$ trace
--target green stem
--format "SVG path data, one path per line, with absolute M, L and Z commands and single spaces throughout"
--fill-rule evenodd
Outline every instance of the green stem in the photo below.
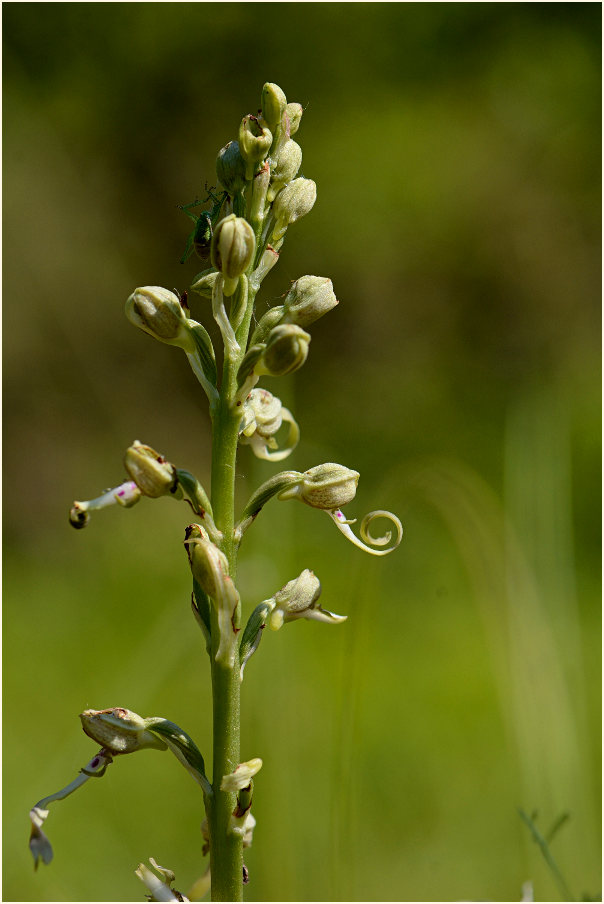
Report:
M 210 841 L 211 875 L 211 893 L 213 901 L 243 901 L 243 868 L 242 837 L 230 831 L 231 816 L 236 806 L 236 794 L 221 791 L 222 776 L 232 773 L 240 761 L 240 686 L 238 649 L 240 616 L 240 606 L 234 618 L 235 633 L 232 640 L 235 650 L 233 666 L 217 661 L 216 655 L 220 641 L 220 631 L 216 607 L 211 606 L 211 632 L 212 638 L 211 661 L 213 711 L 213 794 L 206 802 Z M 233 533 L 235 517 L 234 508 L 236 460 L 240 419 L 239 411 L 233 410 L 232 403 L 237 390 L 237 370 L 246 347 L 253 307 L 255 293 L 250 289 L 245 314 L 236 335 L 243 352 L 234 360 L 225 355 L 220 401 L 213 417 L 212 474 L 212 504 L 215 522 L 224 537 L 220 545 L 229 562 L 229 574 L 234 581 L 236 574 L 237 547 Z
M 207 815 L 210 835 L 211 891 L 213 901 L 242 901 L 242 838 L 230 832 L 230 819 L 236 804 L 236 795 L 221 790 L 222 777 L 232 772 L 240 761 L 240 685 L 237 660 L 233 668 L 215 659 L 220 639 L 220 630 L 216 608 L 211 606 L 211 633 L 212 637 L 211 664 L 213 708 L 213 795 L 209 803 Z M 234 511 L 234 481 L 239 419 L 231 413 L 229 401 L 234 380 L 233 365 L 226 362 L 220 404 L 214 419 L 212 462 L 212 505 L 217 526 L 223 534 L 222 549 L 228 559 L 230 576 L 234 577 L 236 568 L 236 551 L 233 541 Z

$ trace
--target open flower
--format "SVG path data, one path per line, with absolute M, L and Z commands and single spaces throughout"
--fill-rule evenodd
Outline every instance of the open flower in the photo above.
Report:
M 299 427 L 289 410 L 283 406 L 280 400 L 265 389 L 253 389 L 244 404 L 243 420 L 239 439 L 240 443 L 251 445 L 253 453 L 260 459 L 276 461 L 283 460 L 291 453 L 298 443 L 300 435 Z M 284 423 L 289 424 L 289 429 L 285 445 L 280 449 L 276 439 L 276 435 Z
M 270 628 L 276 631 L 285 623 L 301 618 L 320 621 L 333 624 L 343 622 L 348 616 L 340 616 L 323 609 L 317 602 L 321 593 L 321 585 L 319 580 L 310 569 L 305 569 L 298 577 L 288 582 L 272 599 L 274 606 L 268 622 Z

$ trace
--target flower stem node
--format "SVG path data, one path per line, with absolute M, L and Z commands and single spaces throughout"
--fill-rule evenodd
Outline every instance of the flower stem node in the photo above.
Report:
M 273 231 L 273 240 L 277 240 L 283 237 L 289 225 L 293 223 L 310 212 L 316 201 L 316 185 L 314 181 L 303 177 L 299 177 L 290 182 L 279 192 L 274 202 L 272 212 L 275 219 L 275 225 Z
M 268 189 L 266 199 L 270 204 L 282 189 L 298 175 L 302 162 L 302 148 L 294 141 L 288 138 L 282 146 L 278 154 L 271 167 L 271 183 Z
M 214 232 L 211 253 L 213 266 L 222 273 L 224 279 L 223 294 L 228 297 L 233 295 L 238 286 L 239 278 L 247 269 L 253 258 L 255 251 L 255 237 L 253 229 L 245 219 L 231 214 L 220 221 Z
M 308 353 L 311 336 L 299 327 L 293 324 L 283 324 L 273 328 L 268 336 L 265 349 L 255 369 L 257 375 L 283 376 L 292 373 L 300 368 L 305 363 Z
M 304 472 L 302 481 L 280 493 L 279 498 L 284 499 L 297 498 L 311 507 L 332 511 L 339 508 L 354 499 L 360 475 L 356 472 L 336 463 L 326 463 L 314 467 Z
M 168 748 L 165 742 L 146 729 L 148 720 L 127 709 L 117 707 L 100 711 L 92 710 L 87 710 L 80 714 L 83 729 L 86 734 L 112 755 L 126 754 L 143 749 L 157 749 L 164 750 Z
M 292 323 L 302 327 L 308 326 L 333 309 L 339 302 L 334 293 L 332 281 L 328 278 L 306 275 L 294 282 L 284 301 L 283 323 Z
M 290 581 L 273 597 L 274 608 L 268 622 L 269 627 L 275 631 L 279 630 L 285 622 L 289 622 L 300 618 L 317 620 L 329 623 L 339 623 L 346 620 L 347 616 L 340 616 L 323 609 L 317 602 L 321 593 L 321 585 L 319 580 L 310 569 L 305 569 L 297 578 Z
M 238 141 L 231 141 L 219 151 L 216 162 L 216 171 L 218 180 L 231 197 L 235 195 L 245 187 L 246 167 L 246 162 L 241 153 Z
M 228 792 L 235 793 L 248 787 L 252 779 L 260 770 L 263 764 L 261 758 L 254 758 L 249 761 L 239 764 L 232 773 L 223 776 L 221 783 L 221 790 Z
M 186 352 L 195 352 L 195 345 L 191 337 L 187 316 L 178 296 L 169 290 L 158 286 L 147 286 L 136 289 L 129 297 L 126 302 L 125 313 L 130 322 L 160 341 L 183 348 Z
M 261 104 L 262 117 L 271 131 L 275 131 L 276 128 L 280 123 L 287 104 L 286 96 L 282 89 L 276 84 L 267 82 L 263 85 Z
M 145 496 L 156 498 L 166 495 L 182 495 L 179 485 L 175 467 L 151 447 L 143 444 L 136 440 L 127 450 L 124 457 L 124 467 L 129 476 Z
M 242 119 L 239 130 L 238 141 L 240 153 L 246 163 L 246 180 L 250 182 L 254 174 L 255 166 L 266 158 L 270 149 L 273 139 L 272 133 L 268 127 L 262 125 L 258 117 L 250 114 Z

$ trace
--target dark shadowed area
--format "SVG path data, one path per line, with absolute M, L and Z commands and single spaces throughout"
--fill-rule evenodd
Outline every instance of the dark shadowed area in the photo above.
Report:
M 533 881 L 536 900 L 558 900 L 561 892 L 517 810 L 533 813 L 543 834 L 568 811 L 550 849 L 575 899 L 600 895 L 600 339 L 600 67 L 601 7 L 593 3 L 177 3 L 13 3 L 4 5 L 4 900 L 33 901 L 144 900 L 135 867 L 150 856 L 176 872 L 176 887 L 185 893 L 203 870 L 200 791 L 171 755 L 148 751 L 124 759 L 72 798 L 52 805 L 47 825 L 56 860 L 34 873 L 27 845 L 29 807 L 68 782 L 95 752 L 77 720 L 82 709 L 120 706 L 182 724 L 211 759 L 210 679 L 202 638 L 190 614 L 190 574 L 182 544 L 189 510 L 166 498 L 99 513 L 84 533 L 71 530 L 66 517 L 73 498 L 88 499 L 123 480 L 122 453 L 137 438 L 208 483 L 210 444 L 206 401 L 180 350 L 156 343 L 124 320 L 124 301 L 137 285 L 185 289 L 202 265 L 178 263 L 191 225 L 179 208 L 215 183 L 215 153 L 236 134 L 242 116 L 257 109 L 263 82 L 274 81 L 305 108 L 299 134 L 304 175 L 317 181 L 318 199 L 313 212 L 290 228 L 280 261 L 258 296 L 260 314 L 305 273 L 331 277 L 341 305 L 313 326 L 309 361 L 294 377 L 265 382 L 297 416 L 303 439 L 285 466 L 302 470 L 324 461 L 337 461 L 362 473 L 349 517 L 391 508 L 405 524 L 403 544 L 387 559 L 371 559 L 345 542 L 324 515 L 301 505 L 271 503 L 244 540 L 239 579 L 246 612 L 308 566 L 322 579 L 324 607 L 350 617 L 339 627 L 300 621 L 264 638 L 243 682 L 242 755 L 265 760 L 253 792 L 257 828 L 247 860 L 247 901 L 521 900 L 523 882 Z M 240 501 L 278 469 L 241 449 Z M 192 316 L 210 325 L 210 305 L 191 296 Z

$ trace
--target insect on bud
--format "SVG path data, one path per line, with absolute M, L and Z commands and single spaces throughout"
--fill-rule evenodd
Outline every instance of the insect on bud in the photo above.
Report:
M 250 181 L 253 177 L 255 165 L 263 161 L 267 155 L 271 146 L 273 137 L 269 128 L 262 126 L 258 118 L 250 114 L 242 119 L 240 126 L 238 139 L 240 153 L 246 163 L 246 180 Z
M 262 357 L 255 369 L 258 375 L 282 376 L 294 372 L 304 364 L 308 355 L 309 344 L 311 339 L 310 335 L 296 325 L 289 324 L 275 326 L 269 334 Z
M 290 182 L 278 193 L 273 205 L 273 212 L 276 222 L 272 239 L 277 240 L 284 235 L 287 227 L 308 213 L 314 205 L 316 200 L 316 185 L 314 181 L 303 177 L 299 177 Z
M 167 745 L 152 733 L 146 730 L 148 721 L 131 711 L 123 708 L 112 708 L 100 711 L 87 710 L 80 714 L 83 730 L 92 739 L 101 745 L 100 746 L 114 755 L 130 753 L 142 749 L 167 749 Z
M 190 336 L 186 314 L 177 295 L 165 288 L 154 286 L 137 288 L 129 297 L 126 303 L 125 312 L 128 319 L 132 323 L 155 338 L 165 343 L 179 346 L 189 352 L 194 351 L 195 345 Z
M 294 282 L 284 301 L 284 312 L 283 323 L 293 323 L 302 327 L 306 327 L 330 311 L 339 303 L 333 291 L 333 284 L 329 278 L 305 275 Z
M 290 139 L 286 141 L 282 147 L 274 164 L 271 168 L 271 184 L 267 192 L 267 202 L 272 202 L 281 189 L 287 184 L 295 178 L 300 169 L 302 161 L 302 149 L 296 142 Z
M 231 141 L 219 151 L 216 162 L 216 170 L 218 180 L 231 197 L 241 191 L 245 186 L 246 162 L 241 154 L 238 141 Z
M 127 473 L 144 495 L 153 498 L 173 494 L 178 490 L 177 476 L 174 466 L 152 448 L 137 441 L 127 449 L 124 459 L 124 465 Z
M 222 273 L 225 279 L 224 288 L 224 295 L 229 296 L 233 294 L 237 286 L 239 277 L 245 272 L 252 260 L 255 250 L 255 238 L 253 229 L 245 219 L 232 214 L 220 221 L 215 230 L 212 242 L 212 265 Z
M 261 102 L 262 116 L 270 130 L 274 132 L 278 124 L 280 123 L 287 104 L 286 96 L 282 89 L 275 83 L 265 83 L 262 90 L 262 98 Z

